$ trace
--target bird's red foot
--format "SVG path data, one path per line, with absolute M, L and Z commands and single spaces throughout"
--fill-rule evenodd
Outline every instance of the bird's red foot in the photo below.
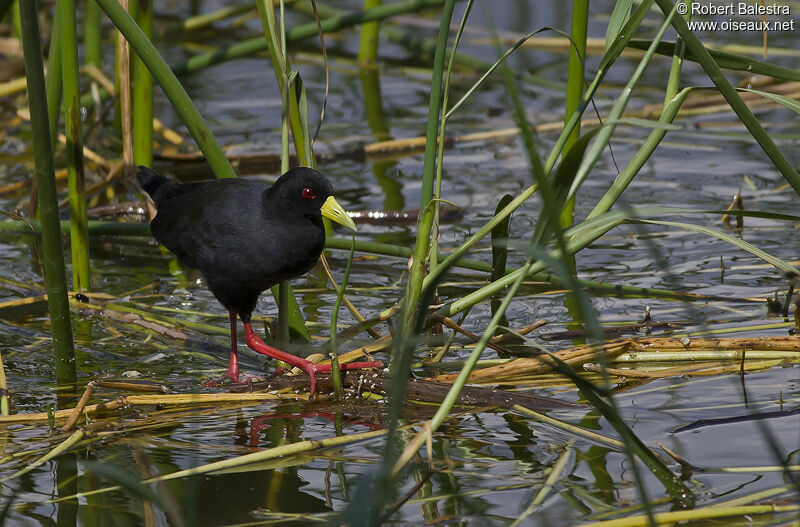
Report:
M 227 373 L 215 379 L 210 379 L 202 383 L 202 387 L 219 387 L 227 384 L 240 385 L 247 385 L 259 380 L 249 376 L 248 376 L 240 380 L 238 374 L 232 375 Z
M 310 379 L 310 398 L 313 398 L 316 390 L 316 379 L 315 374 L 318 372 L 330 372 L 332 368 L 331 364 L 317 364 L 307 360 L 288 353 L 268 345 L 256 335 L 250 323 L 244 323 L 245 330 L 246 342 L 251 349 L 261 354 L 269 356 L 289 364 L 290 366 L 299 368 L 308 374 Z M 353 362 L 339 365 L 340 371 L 346 371 L 355 369 L 374 368 L 382 367 L 383 363 L 379 361 L 367 361 L 363 362 Z
M 302 359 L 305 363 L 296 365 L 310 376 L 310 398 L 313 398 L 316 387 L 316 380 L 315 375 L 317 372 L 324 373 L 332 372 L 332 366 L 330 363 L 326 364 L 318 364 Z M 380 361 L 366 361 L 364 362 L 352 362 L 339 365 L 339 371 L 346 371 L 358 369 L 379 368 L 384 364 Z
M 217 387 L 226 384 L 243 385 L 252 384 L 254 381 L 259 380 L 248 376 L 240 380 L 239 376 L 238 359 L 234 355 L 225 374 L 215 379 L 208 380 L 202 383 L 202 387 Z
M 205 387 L 216 387 L 229 382 L 236 385 L 243 385 L 252 384 L 254 378 L 248 377 L 240 381 L 239 376 L 239 363 L 237 349 L 237 340 L 236 329 L 237 313 L 234 311 L 229 311 L 229 318 L 231 337 L 231 348 L 228 368 L 225 374 L 219 378 L 206 381 L 202 384 Z

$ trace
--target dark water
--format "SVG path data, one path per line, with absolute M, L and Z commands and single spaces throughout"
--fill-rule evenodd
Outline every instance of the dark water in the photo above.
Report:
M 9 525 L 109 525 L 172 524 L 169 514 L 185 518 L 186 524 L 219 525 L 268 522 L 307 525 L 360 500 L 359 477 L 378 468 L 385 439 L 378 438 L 310 457 L 298 456 L 243 471 L 181 479 L 153 488 L 167 505 L 156 508 L 126 490 L 81 497 L 78 501 L 55 505 L 48 500 L 111 485 L 88 462 L 100 462 L 140 477 L 168 473 L 286 443 L 363 432 L 384 425 L 384 407 L 373 402 L 346 406 L 266 403 L 176 410 L 154 406 L 119 410 L 114 432 L 100 436 L 20 477 L 2 481 L 2 502 L 13 501 Z M 608 324 L 631 324 L 649 307 L 654 320 L 687 323 L 684 333 L 722 327 L 735 336 L 785 336 L 790 326 L 767 316 L 765 305 L 741 301 L 743 297 L 765 297 L 786 287 L 778 271 L 728 243 L 695 233 L 663 227 L 629 226 L 615 229 L 576 257 L 581 279 L 730 297 L 730 301 L 672 302 L 649 298 L 592 297 L 599 320 Z M 657 440 L 700 468 L 799 464 L 800 421 L 795 414 L 679 428 L 696 422 L 797 409 L 800 384 L 796 365 L 749 374 L 659 380 L 621 390 L 616 399 L 627 422 L 648 446 Z M 399 482 L 398 497 L 418 488 L 390 519 L 399 524 L 506 525 L 528 507 L 571 435 L 513 412 L 489 411 L 452 417 L 432 443 L 436 462 L 432 475 L 422 461 Z M 179 309 L 178 320 L 208 323 L 222 332 L 196 331 L 212 344 L 201 348 L 146 335 L 101 318 L 87 316 L 74 322 L 81 384 L 94 378 L 121 379 L 132 370 L 177 392 L 205 392 L 200 383 L 225 368 L 227 316 L 204 287 L 170 272 L 170 256 L 162 254 L 149 238 L 96 237 L 91 246 L 93 290 L 118 296 L 160 279 L 160 286 L 125 298 L 142 306 Z M 740 189 L 747 209 L 794 214 L 797 196 L 729 113 L 680 120 L 683 130 L 671 132 L 625 194 L 623 206 L 671 205 L 702 209 L 723 209 Z M 280 109 L 271 66 L 264 57 L 238 60 L 181 79 L 220 141 L 243 153 L 278 153 Z M 512 139 L 462 144 L 445 153 L 442 197 L 466 209 L 463 222 L 442 226 L 441 248 L 454 248 L 491 216 L 502 194 L 517 193 L 533 181 L 520 140 Z M 578 438 L 562 479 L 525 525 L 568 525 L 642 502 L 626 455 Z M 39 412 L 58 402 L 51 364 L 47 315 L 34 307 L 0 318 L 0 344 L 14 412 Z M 423 154 L 413 153 L 384 159 L 320 161 L 319 168 L 332 179 L 340 202 L 352 211 L 418 206 Z M 357 35 L 329 39 L 331 84 L 326 117 L 316 148 L 319 153 L 335 153 L 372 141 L 357 70 L 350 56 L 357 50 Z M 396 138 L 424 135 L 431 72 L 397 45 L 382 46 L 381 95 L 389 136 Z M 369 317 L 391 306 L 403 293 L 405 260 L 382 257 L 356 261 L 350 277 L 350 298 Z M 758 469 L 739 473 L 694 473 L 688 483 L 702 506 L 714 504 L 785 484 L 785 474 Z M 450 120 L 447 133 L 456 135 L 514 126 L 502 83 L 490 81 Z M 7 477 L 64 440 L 39 423 L 2 427 L 2 477 Z M 569 6 L 495 1 L 491 9 L 500 30 L 517 35 L 545 25 L 569 28 Z M 563 331 L 571 321 L 562 293 L 539 295 L 532 288 L 512 302 L 508 317 L 515 329 L 546 318 L 542 333 Z M 292 282 L 314 336 L 326 337 L 334 297 L 320 268 Z M 749 218 L 735 235 L 788 262 L 797 257 L 795 224 Z M 1 234 L 2 276 L 30 285 L 42 285 L 29 236 Z M 0 184 L 26 180 L 33 166 L 26 127 L 10 124 L 0 146 Z M 756 112 L 793 165 L 800 161 L 796 114 L 771 106 Z M 564 103 L 558 91 L 523 85 L 524 102 L 531 122 L 558 121 Z M 561 83 L 567 62 L 562 54 L 526 48 L 514 56 L 512 64 Z M 578 195 L 577 217 L 585 217 L 618 173 L 607 151 Z M 257 21 L 222 36 L 161 34 L 158 41 L 172 61 L 189 55 L 178 43 L 193 40 L 219 45 L 260 32 Z M 314 122 L 324 93 L 324 75 L 316 53 L 294 53 L 293 64 L 304 76 Z M 656 58 L 630 106 L 660 103 L 669 62 Z M 461 50 L 490 61 L 496 55 L 485 39 L 486 12 L 476 7 Z M 619 126 L 612 143 L 614 160 L 621 169 L 649 131 Z M 411 227 L 362 226 L 358 238 L 411 246 L 414 232 Z M 605 112 L 636 64 L 621 58 L 598 97 L 598 107 Z M 527 241 L 541 207 L 535 198 L 513 215 L 512 238 Z M 450 273 L 444 295 L 461 296 L 488 280 L 484 274 L 459 270 Z M 615 437 L 613 429 L 592 411 L 580 409 L 550 414 Z M 706 41 L 760 45 L 761 34 L 706 33 Z M 609 5 L 593 3 L 590 36 L 603 37 Z M 472 309 L 464 327 L 480 334 L 490 315 L 488 303 Z M 183 131 L 169 103 L 158 93 L 155 112 L 169 126 Z M 455 74 L 453 93 L 460 97 L 478 75 L 462 71 Z M 243 353 L 246 370 L 271 372 L 275 365 Z M 709 84 L 696 65 L 685 65 L 685 85 Z M 343 274 L 347 254 L 333 250 L 328 258 L 338 280 Z M 792 49 L 792 33 L 770 34 L 770 46 Z M 678 218 L 729 232 L 714 216 Z M 643 470 L 650 499 L 663 497 L 661 484 Z M 560 350 L 580 342 L 533 339 L 530 343 Z M 1 209 L 13 210 L 26 194 L 0 195 Z M 265 294 L 256 313 L 275 317 L 275 303 Z M 173 2 L 156 8 L 159 13 L 183 14 L 186 6 Z M 427 16 L 418 33 L 435 36 L 436 16 Z M 101 389 L 91 402 L 108 401 L 124 393 Z M 103 124 L 93 136 L 102 149 L 111 130 Z M 247 176 L 273 181 L 277 170 L 271 167 Z M 557 136 L 541 134 L 540 152 L 547 153 Z M 471 255 L 484 261 L 491 258 L 487 241 Z M 576 391 L 552 390 L 549 395 L 576 401 Z M 775 57 L 776 61 L 796 69 L 798 57 Z M 465 359 L 470 350 L 457 345 L 451 359 Z M 161 163 L 157 168 L 183 175 L 185 168 Z M 508 267 L 520 265 L 525 256 L 512 253 Z M 0 301 L 17 297 L 0 287 Z M 351 324 L 350 315 L 342 311 L 341 322 Z M 592 72 L 598 57 L 588 58 Z M 736 84 L 745 76 L 730 74 Z

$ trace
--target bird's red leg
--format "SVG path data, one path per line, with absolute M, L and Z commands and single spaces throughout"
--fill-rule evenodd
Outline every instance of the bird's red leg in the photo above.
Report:
M 289 364 L 290 366 L 300 368 L 308 374 L 310 378 L 310 395 L 313 399 L 316 387 L 316 381 L 315 374 L 318 372 L 327 372 L 331 371 L 331 364 L 317 364 L 278 349 L 268 345 L 256 335 L 249 322 L 244 322 L 246 341 L 247 345 L 253 350 L 261 354 L 269 356 Z M 340 365 L 340 370 L 349 370 L 363 368 L 372 368 L 384 366 L 380 361 L 370 361 L 368 362 L 355 362 Z
M 231 349 L 228 368 L 226 374 L 230 378 L 232 382 L 237 383 L 239 382 L 239 368 L 238 361 L 237 338 L 237 313 L 234 311 L 229 311 L 230 331 L 231 335 L 230 339 L 231 343 Z
M 234 383 L 239 384 L 239 369 L 237 343 L 237 313 L 233 311 L 229 311 L 230 329 L 231 337 L 230 335 L 231 348 L 228 368 L 225 374 L 219 379 L 206 381 L 202 384 L 206 387 L 214 387 L 218 385 L 220 381 L 227 377 Z

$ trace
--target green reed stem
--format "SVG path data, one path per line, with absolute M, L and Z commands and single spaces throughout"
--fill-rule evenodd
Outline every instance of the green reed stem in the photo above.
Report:
M 298 90 L 305 101 L 305 95 L 299 75 L 294 72 L 290 72 L 287 54 L 285 27 L 283 20 L 283 1 L 280 2 L 281 20 L 279 24 L 275 17 L 273 0 L 258 0 L 257 5 L 266 39 L 282 102 L 283 112 L 281 131 L 281 172 L 289 171 L 289 133 L 291 129 L 297 156 L 305 166 L 315 166 L 306 118 L 302 118 L 297 96 Z M 310 337 L 300 308 L 288 282 L 284 281 L 271 289 L 279 308 L 278 321 L 278 341 L 289 342 L 290 333 L 309 342 Z
M 327 34 L 340 31 L 354 26 L 372 21 L 380 20 L 401 14 L 418 11 L 440 6 L 445 0 L 408 0 L 378 7 L 368 11 L 360 11 L 352 13 L 341 12 L 320 21 L 323 32 Z M 199 54 L 185 61 L 180 62 L 170 65 L 174 75 L 181 75 L 202 70 L 208 67 L 227 61 L 250 56 L 268 49 L 267 41 L 261 37 L 256 37 L 217 51 Z M 287 33 L 286 38 L 289 43 L 308 39 L 318 34 L 316 21 L 291 28 Z M 407 40 L 401 33 L 390 28 L 386 28 L 386 32 L 395 40 Z M 90 93 L 82 98 L 82 104 L 90 105 L 92 101 Z M 483 67 L 483 62 L 474 59 L 471 63 L 475 67 Z M 541 80 L 536 84 L 542 84 Z M 465 62 L 459 59 L 460 63 Z
M 455 4 L 455 0 L 447 0 L 442 10 L 433 67 L 426 135 L 426 143 L 420 204 L 421 216 L 417 224 L 416 246 L 413 250 L 412 262 L 405 295 L 402 301 L 403 307 L 400 317 L 402 324 L 393 344 L 390 368 L 391 373 L 390 422 L 383 462 L 383 468 L 371 486 L 372 504 L 358 513 L 366 524 L 377 524 L 381 507 L 393 496 L 392 483 L 394 474 L 390 472 L 398 439 L 397 433 L 404 392 L 411 364 L 411 358 L 417 335 L 426 311 L 418 305 L 423 293 L 423 280 L 426 274 L 435 209 L 433 205 L 438 132 L 440 118 L 444 119 L 442 104 L 442 87 L 444 63 L 450 22 Z M 426 293 L 425 303 L 431 299 Z M 362 483 L 362 492 L 364 487 L 367 483 Z
M 271 57 L 271 61 L 282 98 L 286 98 L 284 92 L 288 83 L 286 80 L 288 74 L 284 48 L 281 45 L 281 40 L 274 14 L 274 7 L 271 0 L 260 0 L 256 2 L 265 34 L 265 43 Z
M 401 28 L 385 23 L 381 28 L 381 36 L 386 39 L 399 45 L 416 54 L 420 60 L 432 60 L 435 54 L 436 44 L 429 39 L 421 38 L 412 33 Z M 524 70 L 515 72 L 523 82 L 536 86 L 540 86 L 559 91 L 564 90 L 564 84 L 539 75 L 534 75 Z M 453 55 L 454 63 L 464 68 L 476 71 L 485 71 L 492 67 L 492 63 L 483 60 L 472 56 L 457 52 Z M 348 12 L 330 6 L 318 4 L 318 10 L 321 16 L 330 17 L 341 16 Z M 301 3 L 296 10 L 306 12 L 305 6 Z M 440 5 L 445 0 L 440 0 Z
M 693 55 L 753 137 L 783 176 L 796 192 L 800 195 L 800 177 L 794 167 L 783 154 L 735 90 L 697 36 L 690 30 L 685 19 L 681 17 L 672 17 L 672 25 L 685 42 L 688 50 Z M 669 0 L 654 0 L 666 17 L 674 7 L 673 3 Z
M 133 49 L 150 71 L 155 79 L 182 119 L 201 150 L 217 178 L 237 177 L 221 148 L 188 94 L 148 38 L 116 0 L 95 0 L 115 25 L 123 34 Z
M 581 392 L 584 398 L 603 415 L 619 434 L 626 445 L 625 452 L 631 463 L 631 469 L 635 479 L 639 484 L 637 489 L 648 516 L 652 519 L 654 513 L 645 486 L 640 483 L 644 481 L 639 474 L 639 468 L 635 461 L 634 456 L 638 458 L 661 483 L 677 504 L 689 509 L 694 503 L 695 495 L 689 487 L 669 469 L 644 443 L 625 422 L 610 391 L 603 387 L 598 387 L 580 377 L 571 367 L 553 354 L 549 353 L 549 357 L 554 361 L 558 371 L 569 378 Z
M 490 279 L 492 282 L 497 280 L 506 274 L 506 265 L 507 261 L 509 236 L 511 216 L 508 216 L 491 230 L 492 267 Z M 511 202 L 513 198 L 510 194 L 506 194 L 499 201 L 494 214 L 497 215 Z M 494 316 L 501 302 L 500 298 L 493 298 L 491 302 L 491 311 Z M 500 325 L 508 325 L 508 320 L 502 319 Z
M 437 146 L 437 133 L 441 111 L 444 62 L 449 32 L 449 27 L 456 0 L 447 0 L 443 8 L 440 22 L 436 52 L 434 58 L 426 134 L 426 142 L 420 202 L 421 217 L 418 222 L 416 239 L 404 302 L 406 307 L 403 325 L 410 329 L 419 301 L 426 272 L 428 256 L 430 249 L 434 210 L 433 206 L 435 166 Z
M 569 198 L 573 198 L 576 194 L 578 189 L 587 177 L 606 148 L 616 127 L 614 122 L 622 117 L 635 87 L 639 82 L 655 52 L 657 45 L 669 27 L 670 19 L 674 18 L 675 11 L 669 13 L 653 40 L 652 44 L 642 58 L 619 96 L 615 101 L 608 115 L 606 124 L 599 131 L 595 139 L 587 151 L 582 162 L 575 175 L 569 193 Z
M 11 20 L 13 32 L 15 38 L 21 39 L 22 36 L 21 19 L 19 2 L 12 2 L 11 11 Z
M 332 368 L 334 387 L 337 398 L 343 397 L 343 389 L 341 383 L 341 378 L 339 368 L 336 338 L 337 327 L 339 310 L 343 300 L 345 291 L 348 281 L 355 251 L 355 243 L 356 245 L 355 234 L 351 239 L 351 245 L 348 259 L 331 316 L 330 331 L 330 341 Z
M 289 139 L 290 127 L 293 134 L 296 152 L 299 159 L 307 159 L 303 138 L 304 132 L 300 122 L 294 87 L 290 87 L 289 68 L 286 46 L 285 29 L 283 21 L 284 7 L 283 0 L 280 0 L 281 19 L 279 24 L 275 17 L 275 11 L 273 0 L 260 0 L 256 2 L 266 40 L 282 103 L 281 146 L 281 172 L 285 173 L 290 168 Z M 287 280 L 270 289 L 278 305 L 277 341 L 283 343 L 290 342 L 290 329 L 310 340 L 301 311 Z
M 451 316 L 464 310 L 481 301 L 497 294 L 510 285 L 522 274 L 531 275 L 544 271 L 547 267 L 543 262 L 538 261 L 530 266 L 524 266 L 507 274 L 502 278 L 439 308 L 434 314 L 442 316 Z M 609 222 L 585 235 L 572 237 L 566 243 L 566 254 L 574 254 L 587 246 L 615 226 L 619 225 L 623 220 Z M 561 250 L 557 249 L 552 252 L 552 257 L 558 260 L 563 258 Z M 571 284 L 563 284 L 567 287 Z
M 311 141 L 304 141 L 304 137 L 308 135 L 308 131 L 302 125 L 298 103 L 298 87 L 296 82 L 290 82 L 290 67 L 287 54 L 286 45 L 287 39 L 284 26 L 281 18 L 280 27 L 274 16 L 273 0 L 259 0 L 257 3 L 273 67 L 283 103 L 284 122 L 282 129 L 282 142 L 281 171 L 286 172 L 289 168 L 289 133 L 290 129 L 294 144 L 297 158 L 302 161 L 304 166 L 315 167 L 316 163 L 311 152 L 307 150 L 307 144 Z M 317 26 L 313 23 L 313 35 L 317 35 Z
M 572 5 L 571 36 L 571 44 L 569 49 L 568 70 L 568 75 L 565 102 L 565 121 L 577 110 L 580 105 L 583 96 L 584 80 L 584 69 L 586 54 L 586 46 L 589 6 L 589 0 L 573 0 Z M 574 196 L 564 204 L 561 216 L 562 225 L 567 226 L 573 224 L 575 198 Z M 568 152 L 571 147 L 576 143 L 580 135 L 580 123 L 579 121 L 568 137 L 564 147 L 564 152 Z
M 666 106 L 679 92 L 680 77 L 686 48 L 683 40 L 678 34 L 673 49 L 671 65 L 667 86 L 665 90 L 665 94 L 663 106 Z M 691 10 L 688 10 L 684 17 L 688 21 L 691 17 Z
M 649 12 L 650 8 L 655 0 L 643 0 L 633 13 L 620 31 L 620 35 L 601 58 L 597 68 L 597 73 L 584 94 L 583 99 L 577 109 L 569 118 L 561 134 L 553 147 L 544 164 L 545 173 L 549 174 L 559 158 L 565 151 L 564 146 L 572 131 L 578 124 L 583 113 L 591 101 L 605 76 L 610 68 L 623 51 L 633 35 Z
M 278 294 L 276 300 L 278 307 L 278 312 L 276 338 L 277 343 L 287 344 L 290 340 L 289 306 L 290 288 L 288 281 L 283 281 L 278 284 Z
M 660 298 L 685 301 L 707 301 L 716 297 L 699 294 L 684 293 L 663 289 L 646 288 L 585 280 L 579 280 L 580 286 L 601 294 Z M 124 223 L 113 221 L 89 221 L 89 231 L 91 236 L 151 236 L 147 223 Z M 411 256 L 411 251 L 408 247 L 360 240 L 356 242 L 356 251 L 372 254 L 393 257 L 406 260 Z M 442 253 L 438 255 L 439 267 L 443 269 L 451 266 L 481 272 L 490 273 L 493 267 L 490 263 L 459 257 L 464 252 L 459 249 L 458 253 Z M 29 234 L 32 228 L 36 233 L 41 232 L 41 223 L 37 221 L 0 221 L 0 232 L 20 234 Z M 336 237 L 326 237 L 326 249 L 350 250 L 350 240 Z M 564 285 L 557 277 L 549 273 L 539 272 L 531 275 L 532 280 Z M 800 218 L 793 216 L 789 217 L 770 215 L 771 219 L 800 222 Z M 684 210 L 680 213 L 712 213 L 721 214 L 726 211 L 690 211 Z M 62 230 L 68 229 L 68 221 L 64 220 L 61 225 Z M 757 217 L 766 217 L 761 213 L 742 214 Z M 746 298 L 739 300 L 750 302 L 757 300 Z M 432 273 L 426 277 L 426 284 L 428 279 L 436 276 Z M 656 212 L 652 214 L 668 214 L 668 211 Z
M 47 103 L 48 107 L 49 125 L 52 146 L 57 145 L 57 138 L 63 86 L 62 79 L 61 45 L 50 45 L 48 55 L 46 77 Z M 60 9 L 56 9 L 54 14 L 51 35 L 51 43 L 59 43 L 62 41 L 62 27 Z
M 658 146 L 668 130 L 664 129 L 654 128 L 632 159 L 615 179 L 612 185 L 590 213 L 588 218 L 592 218 L 609 210 L 622 194 Z M 668 124 L 672 123 L 690 90 L 686 89 L 678 93 L 679 82 L 685 47 L 682 39 L 678 37 L 674 46 L 671 69 L 665 94 L 662 112 L 659 118 L 660 123 Z M 656 49 L 661 44 L 656 42 Z M 653 48 L 653 42 L 649 48 Z
M 85 59 L 85 64 L 93 64 L 99 68 L 102 64 L 102 49 L 101 10 L 95 1 L 88 0 L 84 6 L 84 29 L 83 40 Z
M 379 20 L 401 14 L 441 5 L 446 0 L 408 0 L 403 2 L 394 2 L 366 11 L 361 11 L 330 17 L 320 21 L 322 31 L 326 34 L 340 31 L 346 28 L 372 21 Z M 267 41 L 261 37 L 257 37 L 214 52 L 202 53 L 186 61 L 173 65 L 173 71 L 178 75 L 189 72 L 203 69 L 209 66 L 233 59 L 252 55 L 268 49 Z M 303 40 L 317 35 L 318 31 L 316 21 L 291 28 L 286 34 L 287 43 Z
M 65 126 L 69 197 L 71 254 L 73 277 L 73 290 L 80 291 L 90 289 L 90 275 L 89 246 L 85 190 L 85 177 L 79 96 L 79 83 L 77 37 L 76 4 L 75 0 L 62 0 L 57 3 L 61 27 L 61 53 Z
M 488 325 L 462 368 L 448 393 L 434 416 L 430 421 L 431 433 L 435 432 L 448 416 L 474 368 L 481 356 L 489 340 L 495 333 L 505 315 L 507 309 L 520 287 L 524 279 L 529 273 L 534 264 L 530 257 L 519 273 L 511 283 L 507 293 L 495 311 Z
M 235 5 L 227 6 L 212 12 L 199 14 L 180 21 L 180 29 L 184 31 L 190 31 L 204 28 L 226 19 L 239 16 L 254 10 L 253 5 L 244 4 L 240 5 Z
M 380 40 L 381 24 L 377 21 L 362 23 L 358 56 L 361 91 L 364 98 L 363 105 L 369 125 L 374 137 L 378 140 L 390 139 L 385 113 L 383 109 L 380 80 L 380 74 L 377 64 L 378 49 Z M 379 184 L 382 188 L 387 180 L 385 177 L 386 163 L 374 163 L 372 169 Z M 331 16 L 341 14 L 339 10 L 317 4 L 317 11 L 320 16 Z M 382 6 L 382 0 L 364 0 L 365 12 Z M 383 189 L 388 198 L 390 193 Z
M 569 49 L 568 70 L 568 75 L 565 102 L 565 121 L 577 110 L 583 97 L 584 79 L 584 67 L 586 55 L 586 46 L 589 6 L 589 0 L 573 0 L 572 7 L 571 34 L 570 32 L 571 44 Z M 575 143 L 580 135 L 580 123 L 578 123 L 567 138 L 564 149 L 566 151 Z
M 377 61 L 380 28 L 380 24 L 377 20 L 369 23 L 362 24 L 361 29 L 358 57 L 359 64 L 364 65 L 374 65 Z M 365 12 L 378 7 L 382 6 L 382 0 L 364 0 L 363 9 Z
M 468 0 L 451 49 L 446 71 L 441 104 L 441 119 L 439 125 L 436 153 L 434 188 L 433 214 L 433 222 L 429 254 L 438 254 L 439 225 L 439 218 L 441 191 L 441 185 L 443 169 L 443 159 L 445 147 L 446 127 L 447 121 L 450 114 L 448 105 L 450 83 L 457 49 L 473 4 L 473 0 Z M 438 262 L 436 257 L 430 260 L 430 271 L 434 272 Z
M 75 357 L 72 336 L 66 278 L 62 248 L 53 157 L 49 126 L 37 9 L 35 0 L 21 0 L 19 4 L 28 95 L 31 117 L 35 171 L 37 181 L 40 213 L 43 227 L 43 264 L 46 280 L 53 341 L 56 377 L 59 383 L 67 383 L 76 381 Z
M 137 54 L 133 56 L 133 110 L 132 121 L 133 129 L 134 163 L 137 165 L 152 166 L 153 158 L 153 84 L 152 75 Z M 153 0 L 131 0 L 131 7 L 135 7 L 135 18 L 138 24 L 148 39 L 152 39 L 153 19 Z
M 606 29 L 604 49 L 609 49 L 615 40 L 619 37 L 621 30 L 628 18 L 633 4 L 633 0 L 618 0 L 614 2 L 613 8 L 609 16 L 609 21 Z
M 654 128 L 631 160 L 615 179 L 612 185 L 595 206 L 586 219 L 593 218 L 601 214 L 608 212 L 656 149 L 667 132 L 667 128 Z M 659 118 L 659 122 L 669 124 L 674 120 L 685 98 L 693 89 L 685 88 L 665 105 Z
M 774 63 L 757 59 L 747 55 L 721 50 L 705 48 L 706 52 L 713 58 L 719 68 L 745 72 L 751 75 L 759 74 L 785 80 L 800 81 L 800 70 L 778 65 Z M 675 42 L 663 41 L 657 46 L 656 53 L 662 55 L 672 57 L 675 52 Z M 650 46 L 651 41 L 642 39 L 631 39 L 627 44 L 629 48 L 644 50 Z M 684 56 L 685 60 L 698 63 L 698 59 L 689 49 L 685 49 Z M 683 40 L 679 35 L 678 39 Z

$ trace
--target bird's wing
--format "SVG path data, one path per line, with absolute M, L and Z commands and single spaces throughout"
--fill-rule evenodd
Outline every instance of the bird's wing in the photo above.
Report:
M 248 193 L 235 192 L 239 186 L 232 185 L 202 184 L 193 185 L 162 199 L 159 204 L 158 213 L 151 224 L 151 231 L 155 238 L 181 259 L 187 265 L 205 271 L 209 270 L 219 255 L 225 255 L 239 239 L 240 243 L 246 229 L 246 216 L 253 213 L 254 203 L 260 202 L 259 198 Z M 257 191 L 263 189 L 255 188 L 248 190 Z

